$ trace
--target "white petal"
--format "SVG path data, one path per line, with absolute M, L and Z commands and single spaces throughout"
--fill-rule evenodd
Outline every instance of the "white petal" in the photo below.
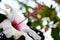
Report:
M 36 40 L 40 40 L 42 38 L 32 30 L 30 29 L 25 29 L 24 31 L 28 33 L 29 33 L 30 37 L 31 36 Z
M 22 32 L 15 30 L 13 32 L 14 39 L 17 39 L 21 37 L 23 35 L 21 34 Z
M 10 30 L 6 31 L 3 31 L 3 32 L 7 38 L 13 37 L 12 36 L 12 32 L 14 31 L 10 32 L 12 31 Z
M 14 36 L 14 39 L 18 39 L 21 35 L 19 30 L 18 32 L 15 28 L 14 29 L 9 20 L 6 20 L 4 21 L 0 24 L 3 28 L 3 33 L 7 36 L 5 37 L 9 38 L 13 36 Z
M 2 26 L 4 30 L 13 28 L 11 25 L 10 21 L 8 20 L 4 20 L 0 25 Z
M 32 38 L 28 36 L 26 32 L 22 32 L 22 35 L 25 36 L 25 40 L 34 40 Z
M 21 26 L 22 30 L 26 29 L 30 29 L 29 26 L 24 23 L 22 23 L 21 25 L 20 23 L 20 28 Z
M 12 35 L 10 33 L 10 29 L 12 28 L 10 22 L 7 20 L 4 21 L 0 24 L 3 28 L 4 31 L 3 32 L 5 33 L 6 37 L 10 38 Z
M 20 6 L 16 0 L 2 0 L 2 3 L 6 4 L 5 3 L 10 5 L 12 8 L 16 8 L 19 9 L 20 7 Z

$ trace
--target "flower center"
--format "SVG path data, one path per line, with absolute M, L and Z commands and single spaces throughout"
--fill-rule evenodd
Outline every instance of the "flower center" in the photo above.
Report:
M 12 20 L 14 21 L 11 21 L 12 26 L 17 30 L 21 30 L 21 29 L 16 20 Z

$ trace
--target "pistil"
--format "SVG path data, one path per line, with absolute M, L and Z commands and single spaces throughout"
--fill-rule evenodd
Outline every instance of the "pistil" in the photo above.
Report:
M 43 5 L 39 5 L 39 4 L 38 2 L 39 7 L 37 8 L 25 18 L 25 19 L 18 23 L 19 26 L 21 23 L 22 23 L 31 16 L 33 16 L 37 14 L 37 11 L 38 13 L 41 9 L 42 11 L 42 9 L 45 5 L 43 2 Z

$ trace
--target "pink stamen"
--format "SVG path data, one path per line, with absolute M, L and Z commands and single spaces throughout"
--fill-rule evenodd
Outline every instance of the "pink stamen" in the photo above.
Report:
M 18 25 L 19 25 L 23 22 L 28 18 L 31 16 L 35 15 L 36 13 L 37 15 L 37 11 L 38 12 L 46 5 L 41 5 L 37 8 L 25 18 L 25 19 L 18 23 Z

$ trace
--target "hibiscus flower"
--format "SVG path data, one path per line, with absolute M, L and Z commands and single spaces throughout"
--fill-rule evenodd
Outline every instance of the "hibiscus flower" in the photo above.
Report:
M 20 15 L 17 14 L 19 13 L 19 10 L 16 10 L 15 8 L 13 8 L 10 6 L 9 5 L 5 4 L 5 6 L 7 10 L 5 10 L 3 8 L 0 8 L 0 10 L 1 10 L 6 13 L 7 19 L 0 23 L 0 25 L 3 28 L 3 32 L 6 35 L 7 38 L 9 38 L 12 37 L 13 35 L 14 39 L 17 39 L 20 38 L 22 35 L 25 36 L 25 40 L 33 40 L 34 39 L 34 40 L 40 40 L 41 38 L 40 36 L 38 36 L 38 34 L 35 33 L 32 29 L 29 28 L 29 26 L 27 25 L 27 20 L 24 20 L 24 19 L 26 19 L 21 12 Z M 9 10 L 8 12 L 7 10 Z M 30 37 L 30 36 L 32 36 Z M 23 20 L 23 21 L 22 20 Z M 32 38 L 31 37 L 32 37 Z M 33 38 L 33 39 L 32 38 Z

